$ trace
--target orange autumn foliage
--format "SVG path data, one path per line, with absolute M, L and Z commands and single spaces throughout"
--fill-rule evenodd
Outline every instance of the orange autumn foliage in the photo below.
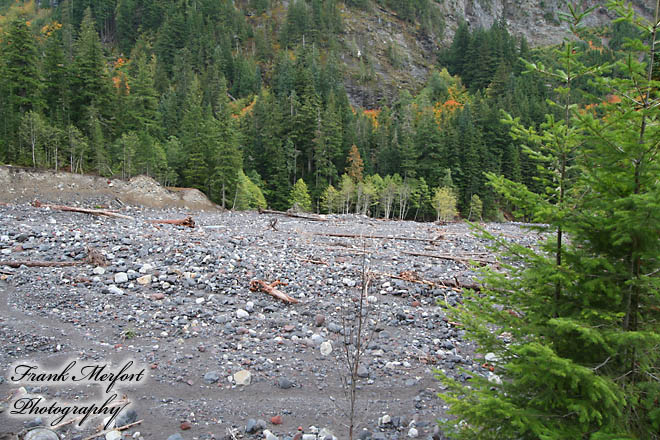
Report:
M 381 109 L 373 109 L 371 110 L 364 110 L 363 113 L 366 116 L 371 120 L 372 125 L 374 128 L 378 128 L 378 117 L 380 113 Z

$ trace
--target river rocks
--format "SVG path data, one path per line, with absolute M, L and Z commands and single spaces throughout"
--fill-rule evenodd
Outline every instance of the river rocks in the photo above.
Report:
M 194 213 L 196 229 L 37 210 L 30 206 L 0 206 L 0 249 L 10 251 L 22 243 L 34 243 L 34 247 L 21 252 L 21 259 L 49 260 L 85 258 L 89 249 L 98 250 L 108 262 L 58 268 L 1 267 L 7 311 L 0 323 L 0 364 L 9 366 L 20 360 L 44 361 L 55 353 L 92 363 L 131 358 L 148 372 L 150 380 L 125 390 L 132 402 L 154 411 L 139 411 L 143 438 L 166 438 L 180 429 L 181 420 L 191 423 L 190 431 L 180 431 L 185 437 L 209 440 L 205 435 L 225 436 L 225 425 L 264 418 L 281 415 L 282 425 L 267 424 L 273 435 L 285 440 L 298 435 L 320 440 L 308 427 L 295 428 L 305 419 L 327 428 L 335 438 L 347 438 L 337 407 L 344 408 L 340 379 L 352 383 L 344 361 L 344 348 L 354 348 L 362 269 L 353 240 L 317 235 L 329 232 L 418 237 L 444 235 L 449 238 L 434 242 L 375 239 L 366 241 L 373 278 L 365 298 L 369 309 L 365 321 L 363 355 L 357 372 L 359 396 L 367 396 L 365 422 L 370 437 L 401 438 L 408 436 L 410 420 L 432 422 L 447 410 L 436 396 L 442 385 L 432 377 L 435 368 L 460 381 L 479 375 L 495 380 L 465 340 L 462 329 L 449 322 L 447 308 L 462 301 L 462 293 L 382 276 L 413 270 L 420 279 L 469 281 L 470 270 L 454 262 L 402 255 L 402 251 L 462 254 L 484 252 L 485 242 L 470 236 L 463 224 L 438 225 L 395 221 L 381 222 L 359 216 L 329 216 L 325 223 L 280 217 L 277 231 L 268 228 L 270 216 L 256 213 Z M 276 288 L 300 301 L 289 305 L 263 292 L 252 292 L 249 288 L 253 279 L 282 282 Z M 139 220 L 158 218 L 182 218 L 187 212 L 121 208 Z M 491 225 L 493 233 L 504 233 L 526 246 L 536 242 L 512 225 Z M 43 393 L 48 400 L 67 400 L 67 386 L 58 397 L 55 389 Z M 419 438 L 429 438 L 432 428 L 415 425 Z M 254 440 L 268 427 L 264 425 L 250 434 Z M 14 239 L 19 232 L 28 236 L 23 242 Z M 496 363 L 487 353 L 485 362 Z M 327 265 L 307 262 L 323 260 Z M 337 400 L 328 406 L 329 396 Z

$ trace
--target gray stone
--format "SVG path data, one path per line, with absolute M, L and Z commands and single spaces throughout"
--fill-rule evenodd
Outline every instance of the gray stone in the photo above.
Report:
M 251 434 L 255 432 L 257 432 L 257 423 L 255 419 L 248 419 L 248 420 L 245 427 L 245 432 L 249 434 Z
M 282 389 L 289 389 L 293 387 L 294 383 L 287 378 L 283 377 L 279 377 L 277 381 L 277 386 Z
M 211 372 L 207 372 L 204 376 L 204 381 L 208 384 L 212 384 L 218 382 L 220 379 L 220 374 L 216 371 L 209 371 Z
M 27 428 L 31 428 L 44 425 L 43 419 L 41 417 L 37 417 L 37 418 L 24 422 L 25 427 Z
M 128 275 L 124 272 L 119 272 L 114 275 L 114 281 L 116 284 L 120 284 L 128 282 Z
M 175 433 L 177 434 L 170 435 L 167 440 L 183 440 L 183 438 L 179 433 Z
M 121 427 L 137 421 L 138 419 L 138 415 L 136 410 L 132 408 L 121 412 L 117 417 L 115 423 L 116 427 Z
M 358 368 L 357 373 L 358 377 L 363 378 L 365 378 L 369 377 L 369 373 L 368 369 L 364 365 L 360 365 Z

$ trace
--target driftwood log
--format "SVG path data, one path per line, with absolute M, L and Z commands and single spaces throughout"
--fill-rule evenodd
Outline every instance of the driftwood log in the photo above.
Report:
M 306 214 L 301 214 L 292 212 L 278 211 L 273 210 L 259 209 L 259 214 L 266 214 L 281 215 L 294 218 L 298 218 L 313 221 L 328 221 L 324 217 Z
M 298 303 L 298 300 L 282 292 L 276 288 L 276 286 L 284 283 L 277 281 L 269 284 L 262 280 L 255 280 L 250 281 L 250 291 L 261 291 L 270 295 L 287 303 Z
M 75 207 L 63 205 L 49 204 L 45 204 L 35 199 L 32 206 L 41 207 L 62 211 L 84 213 L 93 215 L 104 216 L 127 219 L 130 220 L 136 220 L 135 218 L 119 213 L 114 210 L 85 208 Z M 192 228 L 195 228 L 195 223 L 191 216 L 189 216 L 183 219 L 163 219 L 147 220 L 147 222 L 155 224 L 170 224 L 184 226 Z
M 469 289 L 477 291 L 481 291 L 481 285 L 474 283 L 460 283 L 457 279 L 451 280 L 444 280 L 432 281 L 419 278 L 417 276 L 414 272 L 407 271 L 399 274 L 393 274 L 382 272 L 372 272 L 373 274 L 385 277 L 402 280 L 418 284 L 426 285 L 432 287 L 441 287 L 459 289 Z
M 165 220 L 147 220 L 147 222 L 155 224 L 170 224 L 189 227 L 194 229 L 195 223 L 192 217 L 189 216 L 183 219 Z
M 400 251 L 404 254 L 414 256 L 433 258 L 440 259 L 455 261 L 468 265 L 470 261 L 472 261 L 483 264 L 497 264 L 497 261 L 487 260 L 482 258 L 478 258 L 470 256 L 455 256 L 443 254 L 434 254 L 414 252 L 404 251 Z
M 64 205 L 48 204 L 44 204 L 37 200 L 33 201 L 33 206 L 38 207 L 50 208 L 50 209 L 63 211 L 84 213 L 94 215 L 104 216 L 134 220 L 134 218 L 117 212 L 113 210 L 103 209 L 97 209 L 85 208 L 73 207 Z
M 377 239 L 399 240 L 414 241 L 430 242 L 432 243 L 440 240 L 444 237 L 440 236 L 434 238 L 423 238 L 413 237 L 397 236 L 375 235 L 366 235 L 347 233 L 321 233 L 315 233 L 315 235 L 320 236 L 324 236 L 342 238 L 354 238 Z

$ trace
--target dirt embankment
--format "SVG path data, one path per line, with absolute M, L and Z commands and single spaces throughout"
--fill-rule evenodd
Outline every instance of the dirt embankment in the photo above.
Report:
M 143 175 L 134 177 L 129 181 L 61 172 L 33 170 L 10 166 L 0 166 L 0 203 L 24 203 L 38 199 L 45 202 L 66 203 L 79 202 L 83 200 L 104 205 L 128 204 L 153 208 L 182 208 L 201 211 L 211 211 L 219 208 L 197 189 L 189 188 L 167 189 L 151 178 Z

